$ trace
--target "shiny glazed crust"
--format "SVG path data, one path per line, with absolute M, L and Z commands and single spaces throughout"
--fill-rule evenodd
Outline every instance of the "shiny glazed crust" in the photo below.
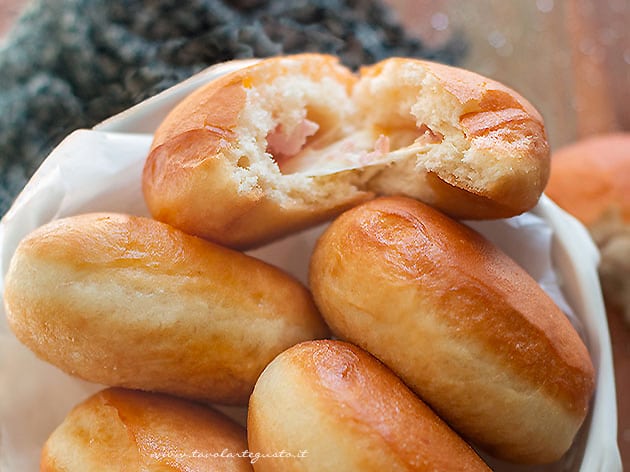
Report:
M 327 336 L 327 330 L 305 287 L 281 271 L 256 259 L 185 234 L 165 224 L 145 218 L 114 214 L 88 214 L 55 221 L 36 230 L 21 242 L 13 258 L 6 277 L 5 300 L 9 325 L 20 340 L 40 357 L 68 373 L 96 383 L 162 392 L 202 401 L 245 405 L 261 370 L 279 353 L 297 342 Z
M 322 472 L 343 470 L 378 471 L 486 471 L 490 470 L 469 446 L 426 406 L 388 369 L 366 352 L 355 346 L 339 341 L 326 340 L 301 343 L 280 354 L 265 370 L 258 381 L 250 401 L 248 420 L 248 441 L 251 450 L 265 452 L 285 450 L 295 455 L 302 451 L 308 452 L 301 458 L 262 458 L 253 465 L 256 472 L 293 470 Z
M 214 457 L 224 450 L 235 454 L 247 450 L 246 430 L 213 409 L 164 395 L 114 388 L 110 388 L 95 394 L 74 408 L 59 427 L 53 432 L 45 444 L 42 453 L 40 471 L 45 472 L 123 471 L 127 470 L 204 472 L 208 471 L 241 472 L 253 470 L 247 458 Z
M 334 334 L 366 349 L 386 364 L 459 433 L 499 457 L 518 462 L 539 463 L 555 461 L 567 450 L 585 417 L 594 386 L 594 370 L 586 348 L 566 317 L 536 283 L 514 262 L 479 234 L 422 203 L 402 197 L 379 198 L 346 212 L 331 225 L 318 242 L 311 261 L 310 282 L 316 303 Z
M 548 179 L 549 153 L 542 118 L 528 102 L 509 88 L 471 72 L 419 60 L 394 58 L 363 69 L 356 77 L 332 56 L 305 54 L 267 59 L 213 81 L 186 98 L 166 118 L 156 132 L 143 174 L 143 188 L 146 202 L 154 217 L 201 237 L 237 248 L 253 247 L 333 217 L 344 210 L 378 194 L 404 194 L 424 201 L 458 218 L 498 218 L 516 215 L 534 207 Z M 303 145 L 321 156 L 321 162 L 305 159 L 302 167 L 287 173 L 278 166 L 282 161 L 269 150 L 268 136 L 280 127 L 295 129 L 304 117 L 320 126 L 318 133 Z M 377 145 L 381 136 L 388 141 L 384 148 Z

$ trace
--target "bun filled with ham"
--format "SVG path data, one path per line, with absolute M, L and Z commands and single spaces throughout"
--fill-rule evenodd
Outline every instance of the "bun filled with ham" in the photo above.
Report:
M 329 219 L 347 209 L 378 195 L 401 194 L 420 199 L 455 217 L 475 219 L 510 217 L 534 207 L 548 179 L 549 155 L 543 120 L 533 106 L 511 89 L 469 71 L 415 59 L 393 58 L 362 69 L 357 75 L 341 65 L 335 57 L 317 54 L 273 57 L 218 78 L 192 93 L 174 108 L 157 129 L 143 172 L 143 191 L 152 216 L 190 233 L 235 248 L 253 247 Z

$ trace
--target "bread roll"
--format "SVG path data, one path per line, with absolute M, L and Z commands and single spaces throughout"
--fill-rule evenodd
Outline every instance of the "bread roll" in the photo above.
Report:
M 334 334 L 364 348 L 389 366 L 414 391 L 457 431 L 495 456 L 517 462 L 540 463 L 555 461 L 568 449 L 586 414 L 594 386 L 594 370 L 586 348 L 567 318 L 526 272 L 481 235 L 422 203 L 403 197 L 380 198 L 346 212 L 333 222 L 317 243 L 310 268 L 310 281 L 315 300 Z
M 615 133 L 591 137 L 559 149 L 553 153 L 551 177 L 546 192 L 557 204 L 577 218 L 586 225 L 600 250 L 601 260 L 599 271 L 606 300 L 609 304 L 621 307 L 624 311 L 626 321 L 630 323 L 630 133 Z
M 158 128 L 142 175 L 145 200 L 154 217 L 201 237 L 237 248 L 256 246 L 330 218 L 376 194 L 404 194 L 421 199 L 459 218 L 495 218 L 515 215 L 535 206 L 548 177 L 548 148 L 542 118 L 527 101 L 503 85 L 464 70 L 413 59 L 390 59 L 353 74 L 333 57 L 316 54 L 274 57 L 218 78 L 191 94 L 173 109 Z
M 280 352 L 301 341 L 326 336 L 327 330 L 305 287 L 281 271 L 253 258 L 188 235 L 165 224 L 145 218 L 113 214 L 88 214 L 54 221 L 36 230 L 21 242 L 11 262 L 5 281 L 5 300 L 9 324 L 18 338 L 38 356 L 68 373 L 96 383 L 167 393 L 201 401 L 244 405 L 264 367 Z
M 392 372 L 367 353 L 355 346 L 338 341 L 327 340 L 301 343 L 280 354 L 264 371 L 257 383 L 250 400 L 248 419 L 248 439 L 250 449 L 265 454 L 283 450 L 294 457 L 269 458 L 264 456 L 254 463 L 255 472 L 272 471 L 276 472 L 300 470 L 306 472 L 369 471 L 466 472 L 490 470 L 472 449 L 403 384 Z
M 249 459 L 241 455 L 247 448 L 245 429 L 221 414 L 209 408 L 164 395 L 114 388 L 110 388 L 97 393 L 75 407 L 57 429 L 51 434 L 42 451 L 41 472 L 132 471 L 160 471 L 205 472 L 210 471 L 243 472 L 252 470 Z

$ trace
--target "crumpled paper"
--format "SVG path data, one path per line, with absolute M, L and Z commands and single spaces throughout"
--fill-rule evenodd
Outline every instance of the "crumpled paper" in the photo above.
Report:
M 132 109 L 92 130 L 76 131 L 64 140 L 44 162 L 0 224 L 0 289 L 14 250 L 21 239 L 35 228 L 51 220 L 75 214 L 96 211 L 113 211 L 148 216 L 141 190 L 141 172 L 152 138 L 151 131 L 179 98 L 200 83 L 217 74 L 211 70 Z M 7 472 L 37 470 L 40 451 L 45 440 L 73 406 L 101 387 L 71 377 L 37 358 L 16 340 L 7 325 L 3 309 L 0 309 L 0 398 L 0 470 Z M 498 245 L 524 267 L 554 299 L 588 341 L 599 336 L 591 322 L 585 325 L 575 314 L 563 295 L 559 273 L 552 262 L 553 231 L 550 225 L 534 211 L 511 219 L 468 223 Z M 308 260 L 314 244 L 323 228 L 319 226 L 250 252 L 254 256 L 280 267 L 306 283 Z M 517 467 L 492 461 L 495 470 L 578 470 L 589 425 L 587 421 L 572 450 L 561 463 L 543 467 Z M 591 252 L 588 257 L 589 270 L 593 271 L 597 259 L 595 250 L 586 244 Z

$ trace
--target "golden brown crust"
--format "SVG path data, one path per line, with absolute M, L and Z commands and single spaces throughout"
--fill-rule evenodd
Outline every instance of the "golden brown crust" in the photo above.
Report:
M 293 459 L 262 459 L 254 465 L 256 472 L 270 470 L 279 471 L 286 470 L 325 471 L 333 470 L 392 471 L 488 471 L 487 467 L 471 448 L 419 399 L 388 369 L 366 352 L 353 345 L 338 341 L 316 341 L 302 343 L 282 353 L 264 371 L 251 398 L 248 419 L 248 436 L 250 448 L 257 451 L 302 450 L 309 451 L 305 457 Z
M 281 351 L 300 341 L 326 336 L 327 330 L 312 302 L 310 294 L 300 283 L 276 268 L 250 257 L 185 234 L 167 225 L 149 219 L 115 214 L 88 214 L 55 221 L 35 231 L 19 244 L 6 278 L 5 299 L 9 324 L 19 339 L 39 356 L 69 373 L 91 381 L 108 385 L 160 391 L 203 401 L 233 404 L 245 404 L 258 376 L 266 364 Z
M 164 395 L 114 388 L 109 388 L 92 396 L 74 408 L 59 427 L 51 434 L 42 451 L 40 470 L 50 472 L 143 470 L 194 471 L 252 471 L 251 465 L 246 457 L 228 457 L 228 453 L 239 454 L 247 449 L 245 429 L 212 409 Z
M 491 214 L 494 218 L 508 218 L 514 216 L 518 212 L 508 204 L 496 199 L 486 197 L 474 193 L 468 190 L 460 188 L 442 179 L 438 174 L 432 172 L 427 174 L 426 182 L 428 188 L 434 196 L 432 202 L 434 207 L 440 209 L 452 217 L 458 219 L 480 220 L 485 219 Z
M 608 212 L 617 211 L 625 223 L 630 223 L 630 133 L 617 133 L 591 137 L 561 148 L 553 153 L 551 177 L 545 193 L 561 207 L 589 226 L 594 224 Z
M 586 414 L 594 386 L 594 371 L 586 348 L 567 319 L 554 303 L 526 273 L 502 252 L 475 232 L 421 203 L 401 197 L 377 199 L 345 213 L 333 223 L 319 241 L 312 258 L 310 280 L 315 300 L 333 333 L 368 350 L 390 367 L 460 433 L 499 456 L 522 462 L 547 462 L 557 459 L 566 451 Z
M 154 217 L 198 236 L 236 248 L 253 247 L 332 218 L 341 212 L 378 194 L 403 194 L 423 200 L 455 217 L 468 218 L 496 218 L 512 216 L 532 208 L 536 203 L 548 179 L 549 153 L 542 119 L 530 103 L 507 87 L 468 71 L 419 60 L 394 58 L 363 69 L 358 77 L 340 65 L 335 57 L 315 54 L 270 58 L 220 78 L 193 93 L 171 112 L 156 132 L 143 175 L 143 191 L 149 208 Z M 243 118 L 244 110 L 261 106 L 260 97 L 249 100 L 248 93 L 273 83 L 278 87 L 272 94 L 275 106 L 292 108 L 284 89 L 291 78 L 300 83 L 310 81 L 308 87 L 314 95 L 306 105 L 307 114 L 319 107 L 316 118 L 324 117 L 326 132 L 334 131 L 349 139 L 348 144 L 367 149 L 350 170 L 343 172 L 330 170 L 303 175 L 301 179 L 286 175 L 276 168 L 258 165 L 260 160 L 271 161 L 269 150 L 262 143 L 269 134 L 242 136 L 244 128 L 257 127 Z M 429 128 L 446 141 L 429 152 L 423 145 L 416 156 L 414 148 L 392 157 L 395 165 L 388 165 L 387 152 L 378 166 L 366 165 L 370 138 L 359 138 L 352 133 L 372 133 L 392 127 L 395 135 L 398 126 L 422 129 L 427 123 L 413 123 L 410 109 L 400 111 L 401 103 L 414 107 L 416 97 L 431 97 L 424 105 L 425 111 L 441 120 L 439 127 Z M 324 102 L 326 90 L 313 91 L 324 80 L 334 81 L 347 93 L 343 100 Z M 383 75 L 387 90 L 380 95 L 370 85 Z M 374 114 L 383 116 L 383 120 L 371 122 Z M 409 87 L 398 87 L 404 80 L 410 80 Z M 400 186 L 402 178 L 409 179 L 409 185 Z M 331 160 L 343 146 L 330 153 Z M 242 153 L 243 165 L 236 154 Z

